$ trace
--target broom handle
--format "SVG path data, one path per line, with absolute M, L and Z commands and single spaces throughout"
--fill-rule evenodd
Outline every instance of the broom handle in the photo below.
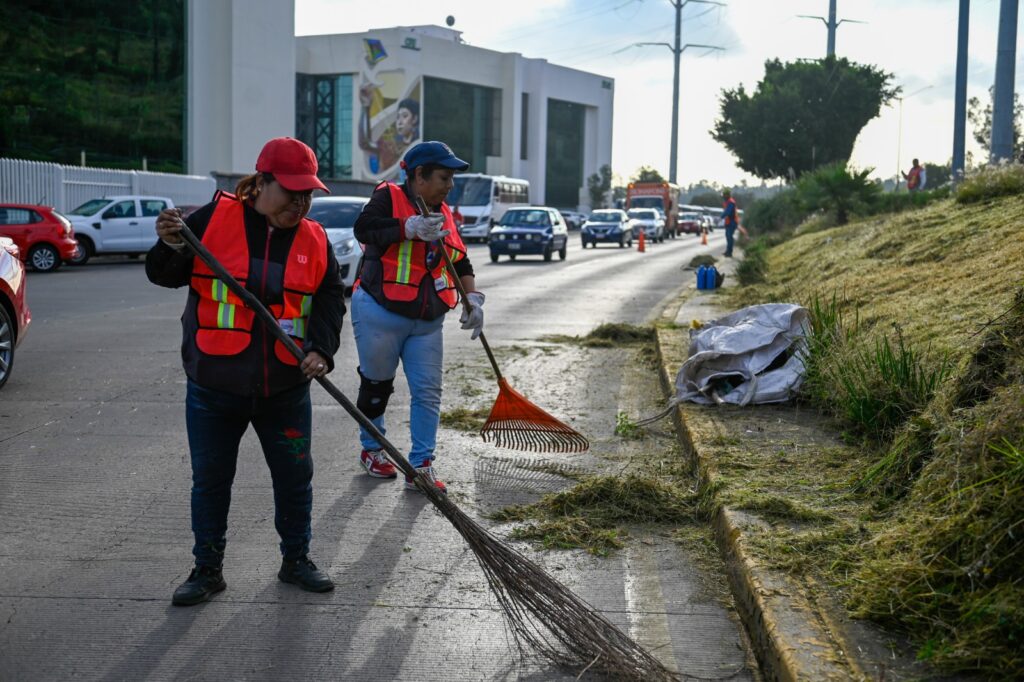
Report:
M 181 235 L 195 253 L 217 276 L 229 289 L 245 303 L 274 335 L 300 363 L 305 359 L 306 355 L 290 336 L 283 330 L 278 322 L 254 294 L 250 292 L 236 280 L 227 271 L 186 225 L 181 221 Z M 376 441 L 382 445 L 393 462 L 399 466 L 407 476 L 415 477 L 417 472 L 408 461 L 385 437 L 369 418 L 364 415 L 347 397 L 344 393 L 325 377 L 319 375 L 316 380 L 349 414 L 357 422 L 369 432 Z
M 469 300 L 464 286 L 454 267 L 453 263 L 442 238 L 441 248 L 440 248 L 447 266 L 455 283 L 457 289 L 460 294 L 464 308 L 468 311 L 471 311 L 473 307 Z M 478 337 L 482 344 L 496 376 L 499 382 L 503 379 L 502 374 L 499 368 L 494 355 L 484 334 L 482 329 Z M 424 217 L 430 213 L 429 209 L 422 198 L 417 196 L 415 200 L 417 207 Z

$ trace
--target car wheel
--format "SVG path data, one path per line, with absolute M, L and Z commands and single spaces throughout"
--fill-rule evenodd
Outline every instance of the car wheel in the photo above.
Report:
M 553 246 L 549 244 L 545 249 L 543 253 L 543 258 L 545 262 L 549 262 L 552 260 L 553 252 Z
M 11 372 L 14 363 L 15 343 L 15 333 L 13 325 L 5 307 L 0 304 L 0 388 L 5 384 Z
M 94 255 L 95 251 L 94 247 L 90 239 L 86 237 L 77 237 L 78 248 L 75 253 L 68 262 L 72 265 L 83 265 Z
M 618 243 L 619 248 L 623 248 L 625 244 L 624 242 L 624 238 L 622 237 L 620 237 Z
M 563 261 L 567 258 L 567 241 L 563 243 L 561 250 L 560 248 L 558 252 L 559 256 L 559 259 Z
M 499 259 L 499 255 L 496 253 L 492 252 L 490 255 L 490 261 L 493 263 L 497 263 Z
M 587 240 L 583 239 L 581 239 L 581 244 L 583 249 L 585 250 L 587 247 Z
M 42 272 L 51 272 L 59 268 L 62 262 L 56 249 L 50 245 L 46 244 L 41 244 L 33 248 L 29 253 L 29 261 L 35 271 Z
M 510 253 L 509 258 L 511 261 L 515 261 L 516 259 L 516 255 Z

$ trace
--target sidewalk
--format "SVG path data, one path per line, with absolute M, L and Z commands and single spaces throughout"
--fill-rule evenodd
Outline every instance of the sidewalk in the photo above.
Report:
M 756 542 L 771 541 L 771 534 L 764 532 L 783 524 L 800 525 L 791 519 L 751 510 L 758 504 L 735 504 L 732 482 L 742 482 L 745 488 L 764 492 L 765 498 L 798 504 L 800 495 L 816 495 L 813 486 L 802 486 L 796 468 L 789 477 L 786 467 L 795 461 L 804 465 L 835 467 L 841 477 L 843 445 L 827 420 L 798 405 L 706 407 L 684 402 L 672 414 L 683 451 L 690 457 L 703 490 L 710 491 L 716 511 L 713 520 L 716 541 L 725 562 L 734 599 L 767 680 L 895 680 L 928 678 L 929 670 L 909 657 L 894 652 L 893 636 L 865 622 L 851 620 L 828 588 L 807 577 L 798 577 L 766 565 L 754 550 Z M 673 394 L 676 374 L 687 355 L 691 320 L 709 321 L 732 311 L 721 306 L 719 291 L 696 290 L 696 274 L 676 304 L 667 307 L 662 319 L 676 325 L 656 330 L 662 382 L 669 395 Z M 728 259 L 716 253 L 716 267 L 727 274 L 723 287 L 736 286 L 735 269 L 739 259 Z

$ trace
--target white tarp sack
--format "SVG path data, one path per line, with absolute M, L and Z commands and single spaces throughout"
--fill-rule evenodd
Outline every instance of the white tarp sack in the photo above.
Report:
M 802 382 L 804 370 L 802 356 L 806 348 L 805 336 L 809 327 L 809 312 L 804 308 L 794 304 L 773 303 L 751 306 L 730 314 L 691 332 L 689 356 L 677 374 L 675 403 L 689 401 L 701 404 L 726 404 L 742 405 L 788 401 L 798 390 Z

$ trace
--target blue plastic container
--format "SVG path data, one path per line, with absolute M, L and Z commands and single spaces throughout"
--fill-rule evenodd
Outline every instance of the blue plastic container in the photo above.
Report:
M 697 289 L 700 290 L 705 289 L 706 281 L 706 273 L 708 269 L 705 265 L 700 265 L 697 270 Z

